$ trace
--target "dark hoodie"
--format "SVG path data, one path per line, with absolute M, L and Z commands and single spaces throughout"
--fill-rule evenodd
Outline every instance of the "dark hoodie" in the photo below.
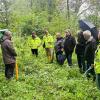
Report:
M 77 42 L 79 43 L 77 43 L 75 51 L 77 55 L 84 55 L 85 48 L 86 42 L 85 38 L 84 40 L 83 32 L 79 32 L 78 35 L 78 37 Z
M 66 37 L 64 43 L 64 50 L 66 54 L 72 53 L 74 50 L 75 44 L 76 46 L 76 41 L 74 37 L 70 35 Z
M 14 48 L 12 43 L 10 39 L 9 40 L 7 36 L 4 36 L 3 39 L 2 43 L 1 41 L 1 46 L 3 58 L 4 64 L 11 64 L 16 62 L 16 60 L 15 56 L 17 56 L 17 55 Z

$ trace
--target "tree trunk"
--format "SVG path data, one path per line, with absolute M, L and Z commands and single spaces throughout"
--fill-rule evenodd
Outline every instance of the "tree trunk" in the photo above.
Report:
M 70 13 L 69 9 L 70 11 L 69 6 L 69 0 L 67 0 L 66 7 L 67 5 L 67 10 L 66 17 L 69 21 L 70 18 Z

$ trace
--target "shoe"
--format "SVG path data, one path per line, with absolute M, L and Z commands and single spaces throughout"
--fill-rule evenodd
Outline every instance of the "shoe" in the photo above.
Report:
M 72 67 L 72 64 L 67 64 L 71 67 Z

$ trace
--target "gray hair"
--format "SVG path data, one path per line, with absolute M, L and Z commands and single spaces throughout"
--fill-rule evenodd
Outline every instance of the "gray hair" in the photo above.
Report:
M 4 34 L 6 36 L 8 36 L 12 34 L 10 31 L 6 30 Z
M 88 30 L 87 30 L 83 32 L 83 35 L 86 41 L 87 40 L 91 37 L 91 32 Z

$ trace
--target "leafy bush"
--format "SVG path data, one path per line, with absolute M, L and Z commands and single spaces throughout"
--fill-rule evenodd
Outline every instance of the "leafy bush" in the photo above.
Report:
M 65 62 L 66 63 L 62 66 L 58 65 L 54 60 L 54 63 L 52 64 L 46 64 L 46 57 L 45 50 L 41 47 L 39 50 L 39 57 L 36 58 L 36 57 L 31 54 L 30 49 L 29 47 L 26 47 L 24 42 L 19 42 L 24 40 L 24 38 L 16 37 L 14 39 L 16 48 L 18 55 L 17 61 L 19 68 L 19 80 L 17 81 L 16 82 L 15 78 L 11 80 L 6 80 L 4 77 L 4 68 L 0 74 L 0 99 L 3 100 L 52 100 L 76 100 L 99 100 L 100 98 L 100 91 L 96 88 L 96 84 L 91 81 L 93 80 L 88 80 L 80 74 L 77 66 L 73 66 L 72 68 L 66 67 L 67 63 Z M 75 58 L 74 58 L 75 60 L 77 59 Z

